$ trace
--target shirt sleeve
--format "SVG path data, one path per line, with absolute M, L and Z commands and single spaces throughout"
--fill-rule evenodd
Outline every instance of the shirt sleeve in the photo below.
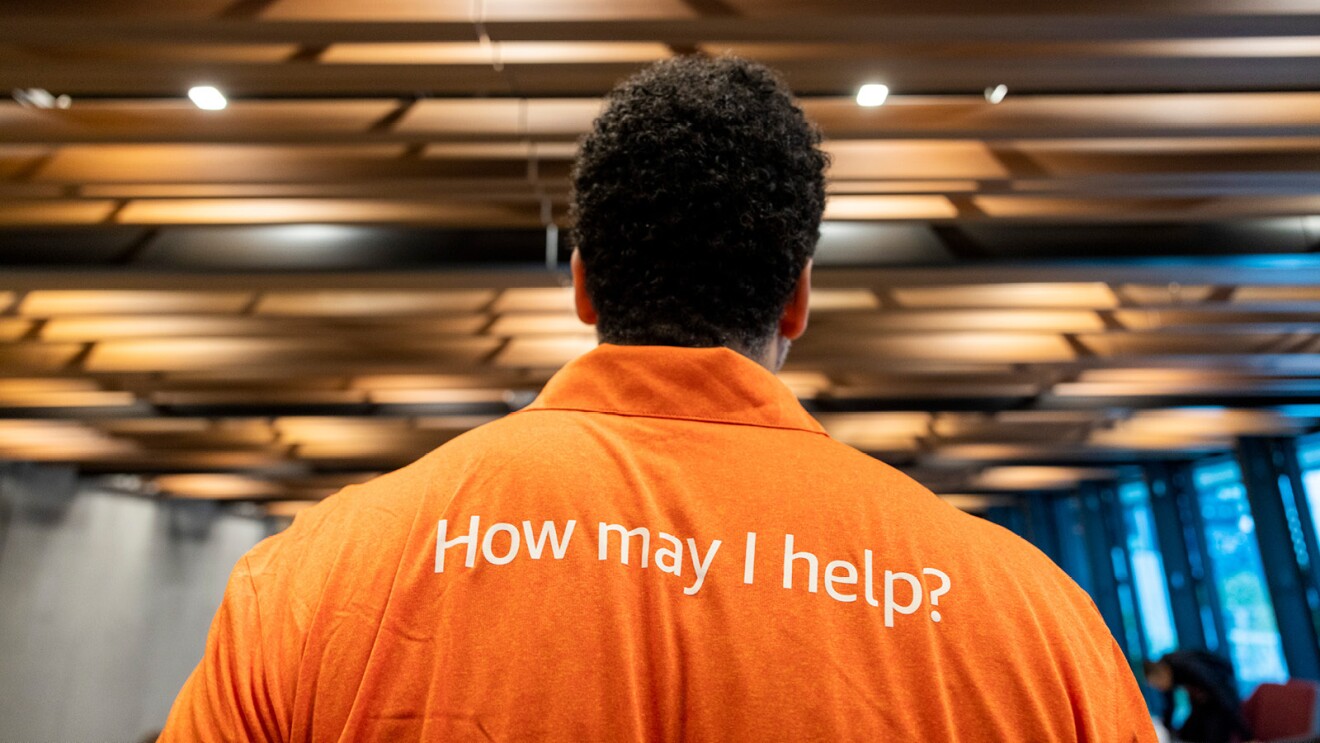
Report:
M 1112 642 L 1112 651 L 1115 667 L 1115 718 L 1118 729 L 1114 740 L 1118 743 L 1157 743 L 1158 739 L 1154 726 L 1154 722 L 1132 670 L 1117 643 Z
M 185 683 L 175 701 L 159 740 L 165 743 L 176 741 L 203 743 L 214 741 L 279 741 L 283 739 L 276 717 L 267 675 L 260 607 L 246 555 L 232 572 L 220 607 L 210 627 L 203 658 Z

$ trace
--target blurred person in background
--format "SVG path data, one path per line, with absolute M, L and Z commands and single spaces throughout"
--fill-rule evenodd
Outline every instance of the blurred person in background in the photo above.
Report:
M 402 470 L 345 490 L 300 514 L 288 530 L 257 545 L 235 568 L 200 662 L 175 701 L 163 741 L 280 740 L 611 740 L 1154 741 L 1153 726 L 1131 671 L 1089 597 L 1039 551 L 1003 528 L 959 511 L 901 473 L 829 437 L 775 374 L 807 326 L 812 262 L 824 207 L 826 158 L 817 131 L 770 69 L 734 58 L 683 57 L 658 63 L 616 87 L 582 145 L 573 176 L 573 279 L 578 316 L 596 327 L 602 345 L 561 369 L 529 407 L 459 437 Z
M 1252 732 L 1243 714 L 1232 665 L 1227 659 L 1204 650 L 1180 650 L 1166 654 L 1157 661 L 1145 663 L 1145 675 L 1151 686 L 1164 694 L 1162 720 L 1164 727 L 1172 732 L 1178 740 L 1188 743 L 1228 743 L 1251 740 Z M 1190 711 L 1180 728 L 1173 728 L 1174 691 L 1183 688 L 1189 701 Z

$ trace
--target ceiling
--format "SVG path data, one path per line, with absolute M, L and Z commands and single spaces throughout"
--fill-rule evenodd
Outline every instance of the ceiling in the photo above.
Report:
M 562 268 L 569 165 L 605 90 L 646 63 L 677 54 L 736 52 L 779 68 L 823 131 L 833 159 L 812 326 L 783 376 L 838 437 L 898 465 L 971 509 L 1005 493 L 1066 488 L 1135 462 L 1229 450 L 1236 436 L 1316 431 L 1320 417 L 1320 10 L 1303 1 L 1001 3 L 895 2 L 747 0 L 120 0 L 7 2 L 0 45 L 0 86 L 70 96 L 67 110 L 0 102 L 0 458 L 77 463 L 87 471 L 174 495 L 279 501 L 316 499 L 344 484 L 403 464 L 463 430 L 524 405 L 554 369 L 594 343 L 570 315 Z M 224 111 L 199 111 L 185 95 L 198 84 L 216 85 L 231 99 Z M 861 109 L 852 97 L 868 81 L 890 86 L 885 106 Z M 1009 95 L 992 105 L 985 89 L 1003 84 Z

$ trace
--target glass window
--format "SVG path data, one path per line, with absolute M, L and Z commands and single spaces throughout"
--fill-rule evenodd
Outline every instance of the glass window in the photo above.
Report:
M 1119 483 L 1119 498 L 1122 510 L 1127 552 L 1140 615 L 1144 632 L 1146 658 L 1155 659 L 1177 648 L 1178 642 L 1162 557 L 1158 545 L 1148 489 L 1144 480 L 1132 479 Z
M 1227 636 L 1230 656 L 1236 668 L 1239 685 L 1245 697 L 1259 682 L 1283 682 L 1287 676 L 1277 625 L 1264 576 L 1255 530 L 1238 464 L 1230 459 L 1216 459 L 1199 464 L 1193 471 L 1210 562 Z
M 1298 460 L 1302 475 L 1302 480 L 1313 523 L 1312 527 L 1320 536 L 1320 437 L 1313 436 L 1298 441 Z
M 1082 521 L 1082 506 L 1080 497 L 1074 495 L 1057 499 L 1054 503 L 1054 512 L 1059 543 L 1059 566 L 1082 588 L 1093 595 L 1093 581 L 1087 553 L 1085 530 Z
M 1128 656 L 1137 659 L 1145 657 L 1142 641 L 1142 633 L 1139 627 L 1139 612 L 1128 570 L 1125 550 L 1121 547 L 1115 546 L 1110 551 L 1122 625 L 1123 637 L 1119 638 Z

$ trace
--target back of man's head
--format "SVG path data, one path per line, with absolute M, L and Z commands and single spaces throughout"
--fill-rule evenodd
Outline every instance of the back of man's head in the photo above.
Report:
M 597 315 L 601 341 L 626 345 L 726 346 L 756 358 L 774 337 L 781 316 L 816 245 L 825 200 L 824 173 L 828 157 L 819 149 L 820 137 L 773 72 L 763 66 L 736 58 L 683 57 L 658 63 L 621 84 L 607 96 L 605 109 L 584 141 L 573 175 L 575 225 L 572 239 L 586 268 L 586 288 Z

